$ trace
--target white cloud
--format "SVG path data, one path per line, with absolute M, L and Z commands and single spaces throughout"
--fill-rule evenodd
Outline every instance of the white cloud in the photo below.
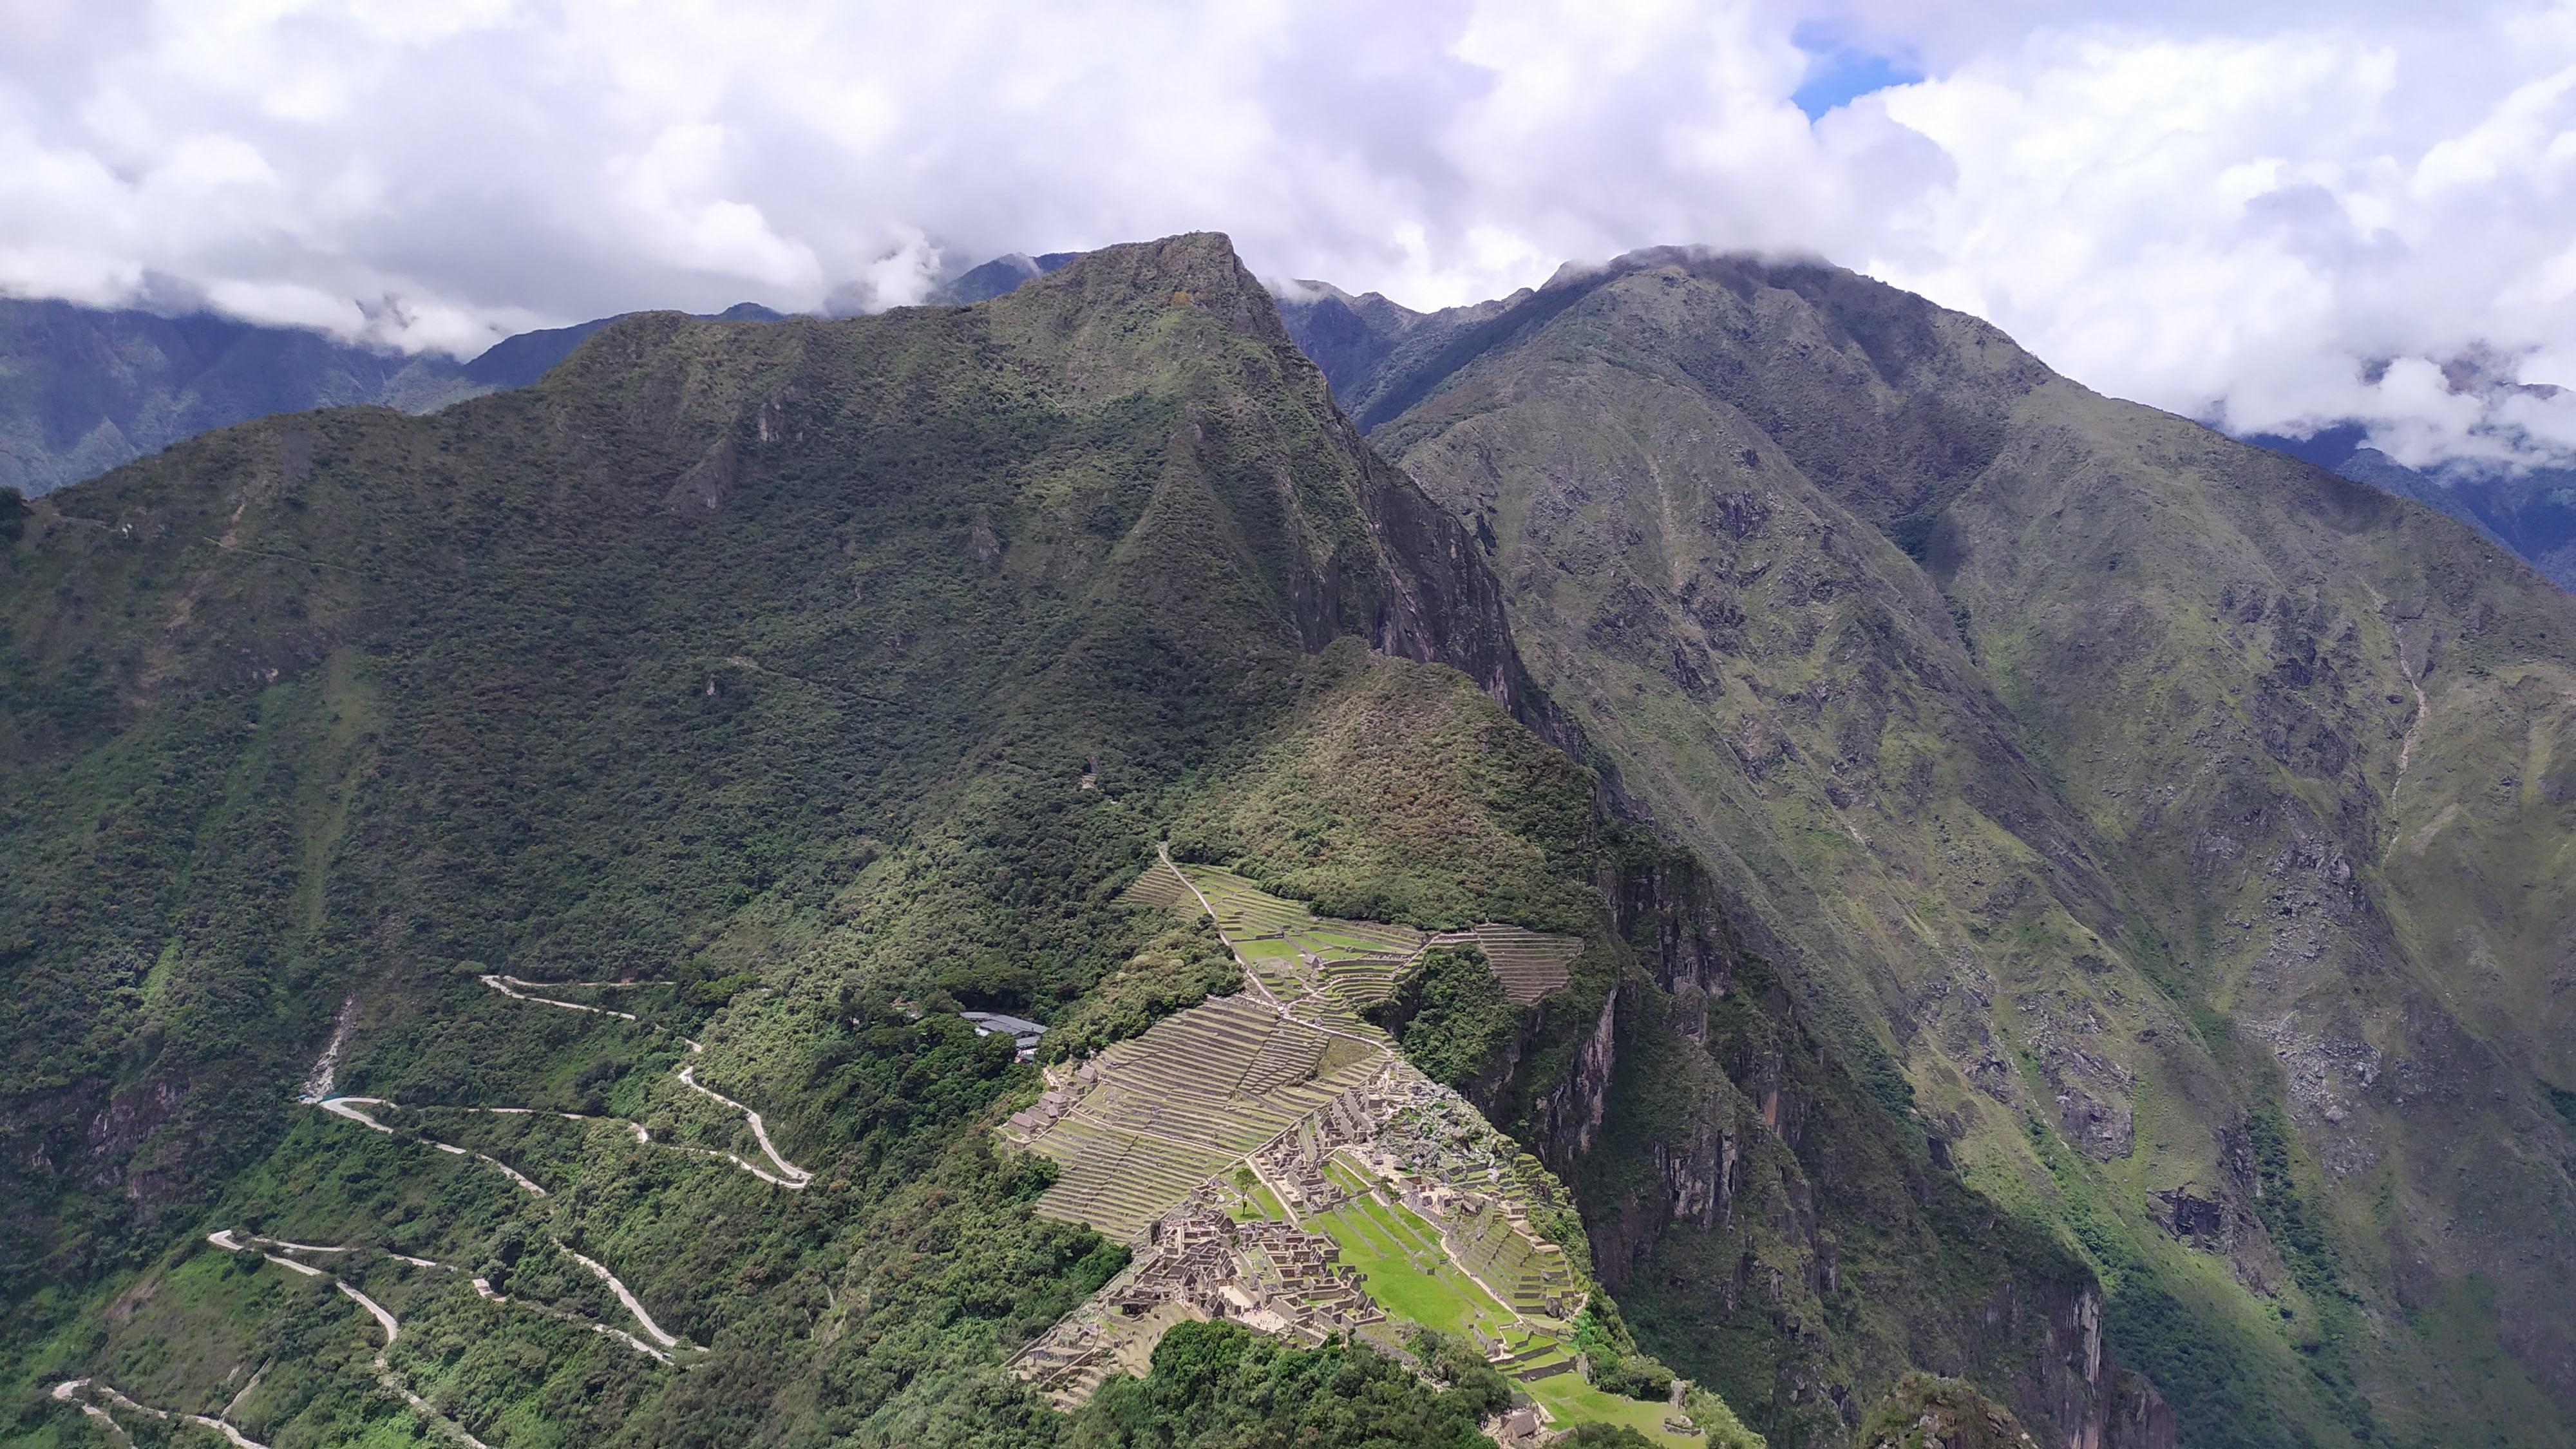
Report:
M 2391 0 L 2094 0 L 1435 0 L 1393 8 L 1350 0 L 922 6 L 811 0 L 458 0 L 0 0 L 0 288 L 106 303 L 175 287 L 258 319 L 465 353 L 508 331 L 646 305 L 881 306 L 917 298 L 942 265 L 1210 227 L 1229 230 L 1256 268 L 1438 306 L 1534 285 L 1561 262 L 1666 242 L 1817 252 L 1989 317 L 2091 386 L 2253 429 L 2363 417 L 2402 455 L 2515 460 L 2576 448 L 2576 401 L 2493 387 L 2463 395 L 2442 365 L 2484 355 L 2490 380 L 2557 380 L 2576 370 L 2576 2 L 2503 0 L 2432 10 Z M 1820 35 L 1930 77 L 1853 101 L 1810 124 L 1790 101 Z

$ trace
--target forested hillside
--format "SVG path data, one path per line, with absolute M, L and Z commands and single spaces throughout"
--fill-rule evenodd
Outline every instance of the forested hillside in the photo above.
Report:
M 1889 1060 L 1889 1096 L 1986 1200 L 2055 1227 L 2103 1280 L 2105 1339 L 2157 1383 L 2189 1444 L 2563 1443 L 2576 1428 L 2571 1156 L 2568 961 L 2576 602 L 2458 523 L 2347 480 L 2065 382 L 1987 325 L 1832 268 L 1665 250 L 1564 274 L 1534 293 L 1440 315 L 1323 293 L 1285 306 L 1376 443 L 1452 509 L 1503 578 L 1515 631 L 1540 684 L 1603 751 L 1632 800 L 1706 857 L 1737 926 L 1846 1060 Z M 1796 1391 L 1796 1373 L 1723 1337 L 1729 1316 L 1691 1274 L 1737 1245 L 1678 1212 L 1649 1231 L 1627 1308 L 1683 1372 L 1707 1375 L 1739 1403 Z M 1845 1330 L 1830 1321 L 1799 1353 L 1829 1352 Z
M 1838 1446 L 1921 1429 L 2080 1445 L 2559 1443 L 2568 1415 L 2566 1003 L 2570 601 L 2447 519 L 2064 383 L 1984 325 L 1829 269 L 1652 253 L 1481 307 L 1427 316 L 1317 288 L 1279 306 L 1215 235 L 1091 252 L 981 303 L 755 326 L 653 313 L 599 328 L 538 384 L 421 415 L 346 407 L 216 431 L 0 518 L 0 977 L 18 1008 L 0 1028 L 0 1409 L 17 1441 L 338 1443 L 1072 1445 L 1473 1443 L 1518 1403 L 1589 1443 Z M 1333 1332 L 1136 1294 L 1170 1233 L 1348 1256 L 1294 1270 Z M 960 1010 L 1048 1026 L 1025 1054 Z
M 1516 665 L 1446 520 L 1359 446 L 1220 237 L 1107 252 L 996 305 L 756 327 L 637 317 L 601 333 L 542 386 L 415 419 L 377 409 L 298 415 L 217 434 L 31 506 L 6 563 L 7 933 L 7 1363 L 18 1433 L 78 1437 L 87 1416 L 49 1386 L 93 1377 L 156 1407 L 230 1417 L 276 1445 L 407 1434 L 431 1412 L 493 1443 L 1052 1439 L 1058 1422 L 1000 1364 L 1115 1267 L 1124 1249 L 1028 1213 L 1044 1165 L 993 1150 L 983 1128 L 1034 1088 L 1034 1071 L 945 1011 L 981 1004 L 1054 1017 L 1106 975 L 1188 968 L 1197 952 L 1115 894 L 1147 859 L 1169 801 L 1329 685 L 1312 653 L 1339 636 L 1466 666 L 1508 697 Z M 323 1280 L 204 1240 L 348 1247 L 334 1268 L 404 1325 L 391 1344 Z

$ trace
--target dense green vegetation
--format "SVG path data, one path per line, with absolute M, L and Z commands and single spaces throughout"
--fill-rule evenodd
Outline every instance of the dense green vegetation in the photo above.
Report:
M 1229 1322 L 1176 1326 L 1157 1347 L 1147 1377 L 1111 1379 L 1076 1418 L 1068 1442 L 1084 1449 L 1179 1449 L 1183 1446 L 1238 1445 L 1251 1449 L 1307 1444 L 1373 1449 L 1470 1449 L 1488 1442 L 1478 1429 L 1481 1416 L 1503 1406 L 1492 1398 L 1499 1384 L 1472 1376 L 1440 1390 L 1427 1389 L 1408 1368 L 1362 1344 L 1337 1343 L 1303 1352 Z
M 1470 681 L 1386 669 L 1353 640 L 1335 644 L 1311 662 L 1314 689 L 1279 736 L 1231 764 L 1228 787 L 1181 806 L 1169 830 L 1176 858 L 1228 864 L 1268 891 L 1307 903 L 1324 915 L 1450 930 L 1489 920 L 1579 935 L 1598 930 L 1600 901 L 1582 873 L 1604 847 L 1604 828 L 1588 772 L 1484 702 Z
M 1598 1440 L 1665 1433 L 1654 1396 L 1679 1371 L 1715 1444 L 1843 1445 L 1890 1385 L 1912 1421 L 1969 1392 L 1905 1377 L 1937 1365 L 2048 1436 L 2220 1445 L 2552 1443 L 2567 1437 L 2564 1100 L 2576 1000 L 2551 985 L 2569 908 L 2576 615 L 2444 524 L 2069 388 L 1987 329 L 1825 270 L 1650 257 L 1509 308 L 1412 328 L 1369 395 L 1446 515 L 1359 445 L 1219 238 L 1103 251 L 990 304 L 751 328 L 642 316 L 602 331 L 541 386 L 418 419 L 369 408 L 264 420 L 0 514 L 0 977 L 17 1009 L 0 1026 L 0 1424 L 31 1444 L 95 1437 L 57 1384 L 87 1376 L 174 1411 L 222 1414 L 276 1447 L 419 1440 L 429 1413 L 503 1444 L 1467 1443 L 1499 1377 L 1435 1340 L 1398 1359 L 1194 1325 L 1069 1419 L 1007 1371 L 1012 1355 L 1124 1264 L 1124 1249 L 1031 1211 L 1054 1171 L 988 1130 L 1038 1093 L 1038 1071 L 952 1013 L 997 1008 L 1051 1022 L 1050 1057 L 1093 1049 L 1239 982 L 1208 927 L 1125 893 L 1159 847 L 1330 915 L 1439 931 L 1491 920 L 1580 939 L 1562 988 L 1512 999 L 1478 950 L 1429 951 L 1386 1004 L 1401 1047 L 1554 1169 L 1533 1224 L 1595 1273 L 1576 1374 L 1530 1388 Z M 206 1237 L 221 1228 L 345 1250 L 311 1276 Z M 294 1100 L 344 1026 L 334 1082 L 389 1130 Z M 398 1342 L 334 1283 L 401 1318 Z
M 1471 946 L 1434 946 L 1423 952 L 1397 982 L 1395 995 L 1366 1014 L 1396 1037 L 1409 1058 L 1433 1079 L 1455 1087 L 1468 1084 L 1498 1056 L 1520 1025 L 1520 1016 L 1481 952 Z
M 1150 939 L 1136 954 L 1106 976 L 1054 1023 L 1043 1043 L 1043 1054 L 1049 1061 L 1085 1055 L 1108 1043 L 1139 1034 L 1159 1018 L 1241 987 L 1242 971 L 1211 921 L 1203 913 Z
M 0 967 L 21 1010 L 0 1033 L 8 1160 L 41 1166 L 0 1223 L 0 1407 L 18 1436 L 83 1433 L 51 1383 L 138 1368 L 187 1325 L 155 1314 L 224 1226 L 453 1264 L 388 1270 L 393 1373 L 457 1422 L 509 1443 L 1050 1443 L 1062 1426 L 1001 1365 L 1124 1260 L 1090 1233 L 1033 1219 L 1045 1165 L 992 1151 L 984 1128 L 1034 1090 L 1034 1071 L 945 1012 L 991 1006 L 1059 1021 L 1070 1040 L 1106 1040 L 1232 980 L 1202 929 L 1118 900 L 1169 813 L 1211 792 L 1352 672 L 1308 651 L 1370 625 L 1397 584 L 1456 593 L 1375 544 L 1365 519 L 1423 511 L 1341 431 L 1315 378 L 1218 238 L 1110 252 L 993 306 L 752 328 L 637 317 L 599 334 L 540 387 L 418 419 L 364 409 L 277 419 L 209 437 L 32 505 L 0 575 L 0 823 L 17 865 L 0 889 Z M 364 1365 L 381 1343 L 367 1317 L 329 1295 L 225 1310 L 238 1350 L 150 1379 L 172 1408 L 221 1409 L 279 1334 L 330 1337 L 299 1390 L 274 1372 L 234 1412 L 279 1449 L 415 1422 Z M 392 1138 L 292 1100 L 348 1005 L 336 1090 L 391 1099 Z M 670 1368 L 583 1325 L 642 1328 L 570 1252 L 607 1265 L 681 1343 Z M 746 1119 L 677 1078 L 754 1107 L 810 1186 L 763 1181 Z M 514 1000 L 477 979 L 496 970 L 533 982 L 638 981 L 556 995 L 637 1019 Z M 595 1124 L 460 1112 L 486 1106 L 603 1114 Z M 495 1307 L 461 1280 L 491 1266 L 511 1304 Z M 111 1316 L 138 1356 L 99 1359 Z
M 1861 1449 L 2017 1449 L 2037 1445 L 2009 1410 L 1992 1402 L 1963 1381 L 1917 1372 L 1902 1377 L 1864 1420 L 1854 1443 Z
M 1671 1369 L 1652 1357 L 1638 1352 L 1614 1305 L 1606 1300 L 1588 1303 L 1576 1326 L 1576 1349 L 1585 1361 L 1586 1376 L 1595 1387 L 1609 1393 L 1647 1400 L 1663 1400 L 1668 1396 L 1674 1375 Z
M 641 317 L 602 332 L 541 387 L 416 420 L 368 410 L 284 418 L 210 437 L 34 505 L 7 562 L 3 828 L 24 868 L 0 888 L 7 980 L 27 1010 L 0 1035 L 12 1159 L 54 1163 L 6 1220 L 0 1404 L 16 1438 L 77 1442 L 88 1422 L 52 1386 L 83 1377 L 177 1412 L 220 1414 L 276 1447 L 416 1438 L 433 1414 L 499 1443 L 1040 1445 L 1092 1438 L 1281 1433 L 1412 1444 L 1473 1431 L 1485 1379 L 1437 1390 L 1366 1350 L 1214 1349 L 1066 1421 L 1005 1369 L 1012 1354 L 1120 1268 L 1125 1250 L 1031 1211 L 1053 1169 L 997 1147 L 989 1126 L 1036 1092 L 1036 1072 L 952 1013 L 994 1007 L 1050 1020 L 1058 1054 L 1116 1039 L 1237 980 L 1207 927 L 1123 898 L 1165 823 L 1336 901 L 1439 924 L 1497 918 L 1581 932 L 1607 951 L 1563 1010 L 1596 1007 L 1615 958 L 1591 879 L 1604 826 L 1589 778 L 1448 670 L 1370 655 L 1353 634 L 1492 670 L 1500 620 L 1465 611 L 1389 624 L 1390 598 L 1466 598 L 1442 521 L 1355 445 L 1220 240 L 1110 251 L 993 306 L 749 329 Z M 204 1236 L 218 1228 L 325 1248 L 314 1278 Z M 340 1041 L 331 1089 L 373 1101 L 357 1119 L 294 1101 L 327 1041 Z M 371 1295 L 402 1323 L 394 1344 L 336 1281 Z M 1542 1226 L 1579 1251 L 1582 1231 L 1556 1194 Z M 272 1281 L 293 1292 L 201 1292 L 195 1284 Z

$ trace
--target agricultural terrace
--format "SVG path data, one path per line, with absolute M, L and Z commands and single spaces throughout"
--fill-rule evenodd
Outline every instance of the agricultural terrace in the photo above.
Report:
M 1571 964 L 1580 953 L 1583 945 L 1577 938 L 1535 932 L 1509 925 L 1482 923 L 1473 928 L 1472 942 L 1481 948 L 1514 1004 L 1530 1005 L 1567 984 Z
M 1130 1240 L 1208 1180 L 1387 1063 L 1384 1047 L 1327 1034 L 1240 993 L 1168 1017 L 1138 1038 L 1114 1044 L 1079 1069 L 1079 1093 L 1030 1144 L 1060 1165 L 1059 1179 L 1038 1201 L 1042 1215 L 1085 1223 L 1113 1238 Z
M 1543 1170 L 1461 1098 L 1417 1072 L 1358 1011 L 1391 995 L 1408 964 L 1434 940 L 1479 945 L 1514 1001 L 1527 1005 L 1563 985 L 1581 941 L 1490 923 L 1432 939 L 1406 927 L 1323 918 L 1222 868 L 1161 860 L 1125 889 L 1122 900 L 1183 913 L 1207 910 L 1245 971 L 1246 989 L 1178 1013 L 1082 1062 L 1048 1068 L 1049 1091 L 1003 1126 L 1004 1136 L 1058 1162 L 1061 1175 L 1037 1204 L 1042 1215 L 1085 1223 L 1138 1249 L 1130 1268 L 1023 1354 L 1016 1367 L 1061 1405 L 1082 1402 L 1109 1372 L 1135 1370 L 1170 1323 L 1222 1315 L 1304 1342 L 1353 1331 L 1400 1353 L 1416 1325 L 1474 1343 L 1557 1423 L 1622 1422 L 1660 1442 L 1696 1442 L 1663 1429 L 1664 1408 L 1596 1392 L 1576 1370 L 1571 1324 L 1588 1291 L 1578 1265 L 1530 1226 L 1534 1204 L 1562 1199 Z
M 1430 940 L 1410 927 L 1319 917 L 1305 906 L 1264 892 L 1231 870 L 1162 859 L 1145 870 L 1121 895 L 1134 904 L 1186 913 L 1205 908 L 1245 970 L 1247 990 L 1168 1017 L 1137 1038 L 1113 1045 L 1076 1070 L 1055 1069 L 1045 1098 L 1006 1125 L 1005 1134 L 1058 1162 L 1060 1179 L 1041 1199 L 1040 1211 L 1130 1241 L 1199 1188 L 1396 1058 L 1390 1041 L 1358 1011 L 1389 996 L 1404 967 Z M 1515 1000 L 1534 1000 L 1562 983 L 1581 942 L 1500 925 L 1482 925 L 1449 938 L 1483 945 Z
M 1167 862 L 1158 861 L 1121 892 L 1117 899 L 1123 904 L 1158 908 L 1192 914 L 1200 910 L 1197 899 L 1178 870 Z
M 1526 1007 L 1565 985 L 1582 945 L 1580 939 L 1491 922 L 1432 938 L 1405 926 L 1319 917 L 1302 904 L 1268 894 L 1233 872 L 1216 866 L 1158 861 L 1125 890 L 1122 900 L 1188 912 L 1204 902 L 1220 930 L 1266 993 L 1329 1030 L 1355 1025 L 1357 1012 L 1390 998 L 1406 965 L 1430 943 L 1474 944 L 1482 949 L 1511 1001 Z

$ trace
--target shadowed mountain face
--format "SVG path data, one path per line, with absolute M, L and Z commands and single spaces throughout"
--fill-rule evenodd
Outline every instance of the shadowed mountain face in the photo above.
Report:
M 2576 469 L 2537 469 L 2521 473 L 2502 473 L 2456 467 L 2427 471 L 2410 468 L 2364 443 L 2365 431 L 2357 425 L 2341 425 L 2301 439 L 2262 434 L 2246 440 L 2328 468 L 2338 473 L 2450 514 L 2517 553 L 2562 587 L 2576 593 Z
M 64 302 L 0 298 L 0 486 L 31 497 L 91 476 L 201 433 L 257 417 L 337 406 L 378 405 L 421 414 L 493 390 L 528 386 L 611 318 L 513 336 L 463 364 L 440 354 L 403 355 L 338 343 L 316 332 L 251 324 L 208 314 L 169 316 L 138 310 L 103 311 Z M 778 320 L 782 314 L 745 302 L 720 314 L 721 321 Z
M 621 319 L 611 316 L 561 328 L 537 330 L 508 337 L 462 365 L 458 372 L 465 382 L 482 391 L 531 386 L 572 352 L 584 339 Z M 786 315 L 755 303 L 739 303 L 718 314 L 702 315 L 699 320 L 734 322 L 771 322 L 783 320 Z
M 1077 253 L 1046 253 L 1034 257 L 1013 252 L 975 266 L 937 288 L 927 300 L 933 304 L 968 305 L 1005 295 L 1032 279 L 1053 272 L 1076 258 Z
M 1500 303 L 1426 317 L 1331 293 L 1283 305 L 1373 439 L 1454 511 L 1502 576 L 1517 637 L 1538 681 L 1603 751 L 1629 796 L 1709 860 L 1751 945 L 1789 973 L 1813 1026 L 1858 1060 L 1883 1051 L 1942 1156 L 1994 1200 L 2062 1224 L 2104 1277 L 2106 1338 L 2158 1384 L 2190 1443 L 2564 1442 L 2576 1423 L 2572 1122 L 2555 1108 L 2575 1081 L 2576 603 L 2485 539 L 2423 507 L 2061 380 L 1991 327 L 1833 268 L 1672 251 L 1641 253 Z M 1727 1347 L 1746 1310 L 1711 1288 L 1742 1248 L 1639 1198 L 1629 1310 L 1651 1345 L 1745 1401 L 1794 1394 L 1795 1360 L 1746 1360 Z
M 408 357 L 339 344 L 313 332 L 258 326 L 203 314 L 171 318 L 141 311 L 101 311 L 63 302 L 0 299 L 0 484 L 30 497 L 95 474 L 198 433 L 266 414 L 354 404 L 377 404 L 421 412 L 482 390 L 452 360 L 437 356 Z

